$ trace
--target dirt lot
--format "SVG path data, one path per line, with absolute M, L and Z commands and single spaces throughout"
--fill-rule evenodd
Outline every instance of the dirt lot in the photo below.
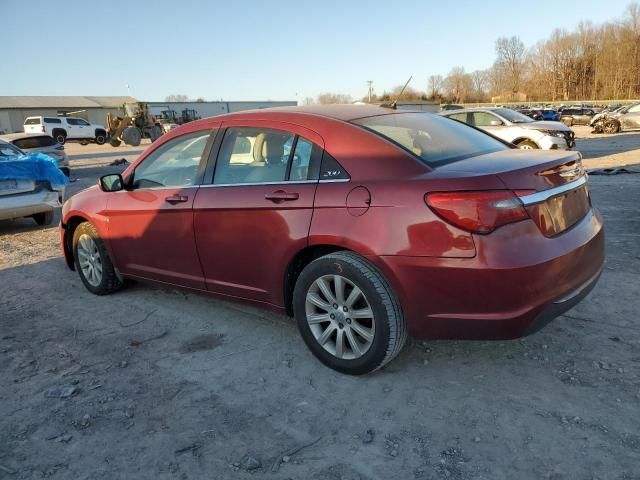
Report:
M 395 361 L 377 374 L 356 378 L 340 375 L 320 365 L 306 349 L 291 319 L 248 307 L 140 284 L 107 298 L 89 295 L 76 274 L 66 269 L 59 252 L 57 228 L 38 229 L 30 219 L 0 224 L 0 478 L 131 479 L 269 478 L 354 479 L 640 479 L 640 224 L 640 175 L 592 176 L 592 197 L 606 219 L 608 259 L 599 285 L 583 303 L 529 339 L 506 342 L 411 341 Z M 579 144 L 589 168 L 640 163 L 640 133 L 594 138 L 578 126 Z M 141 149 L 70 145 L 74 181 L 70 193 L 93 183 L 99 174 L 120 168 L 107 165 L 117 157 L 135 158 Z

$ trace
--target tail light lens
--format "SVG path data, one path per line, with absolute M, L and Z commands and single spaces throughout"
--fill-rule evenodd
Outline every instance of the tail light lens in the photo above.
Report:
M 430 193 L 425 196 L 426 203 L 435 213 L 449 223 L 464 230 L 474 233 L 484 234 L 489 233 L 503 225 L 520 221 L 530 217 L 517 196 L 511 190 L 492 190 L 490 191 L 470 191 L 440 192 Z
M 40 127 L 42 128 L 41 129 L 42 133 L 46 133 L 46 129 L 44 125 Z

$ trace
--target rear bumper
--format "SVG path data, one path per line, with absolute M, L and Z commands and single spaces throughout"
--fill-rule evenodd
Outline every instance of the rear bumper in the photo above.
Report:
M 39 213 L 48 212 L 60 207 L 62 203 L 62 192 L 43 190 L 38 192 L 23 194 L 0 197 L 0 220 L 12 219 L 29 216 Z
M 581 301 L 596 284 L 604 263 L 604 232 L 601 218 L 597 211 L 591 210 L 586 216 L 570 229 L 553 238 L 545 238 L 532 221 L 525 221 L 503 227 L 488 235 L 474 237 L 478 254 L 472 259 L 388 256 L 370 258 L 389 279 L 400 299 L 410 333 L 417 337 L 459 339 L 503 339 L 516 338 L 533 333 Z

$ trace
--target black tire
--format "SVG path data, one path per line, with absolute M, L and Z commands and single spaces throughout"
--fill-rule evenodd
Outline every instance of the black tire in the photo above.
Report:
M 351 252 L 336 252 L 316 259 L 304 268 L 297 280 L 293 296 L 293 309 L 300 333 L 311 352 L 325 365 L 340 372 L 353 375 L 367 374 L 383 367 L 399 354 L 406 341 L 407 331 L 400 305 L 387 281 L 377 269 L 362 257 Z M 375 331 L 371 345 L 362 356 L 352 359 L 341 359 L 324 349 L 315 337 L 307 320 L 306 305 L 307 293 L 316 280 L 325 275 L 339 275 L 350 281 L 362 291 L 373 313 L 372 322 L 375 322 Z
M 120 281 L 103 242 L 100 238 L 94 226 L 88 222 L 82 222 L 75 230 L 73 235 L 72 246 L 75 268 L 86 288 L 91 292 L 97 295 L 104 295 L 116 292 L 123 287 L 123 283 Z M 96 245 L 102 267 L 102 273 L 100 281 L 98 285 L 92 285 L 85 275 L 79 261 L 78 249 L 79 239 L 84 235 L 88 235 Z
M 36 223 L 40 226 L 47 226 L 53 223 L 54 215 L 54 211 L 47 211 L 49 212 L 44 212 L 32 215 L 32 217 Z
M 605 120 L 602 127 L 602 131 L 607 134 L 614 134 L 619 132 L 620 130 L 620 123 L 617 121 L 613 119 L 608 119 L 606 120 Z
M 98 130 L 98 131 L 95 132 L 95 140 L 96 144 L 101 145 L 103 145 L 106 141 L 106 133 L 103 131 Z
M 122 133 L 121 137 L 123 142 L 127 145 L 132 146 L 139 146 L 141 142 L 142 135 L 139 129 L 135 127 L 127 127 Z
M 151 142 L 155 142 L 161 135 L 162 137 L 162 130 L 159 126 L 155 125 L 149 129 L 149 134 Z
M 526 139 L 519 141 L 516 145 L 521 149 L 539 149 L 539 146 L 531 140 Z
M 58 130 L 53 132 L 53 136 L 56 142 L 61 145 L 64 145 L 66 141 L 67 135 L 65 131 L 63 130 Z
M 89 141 L 84 139 L 80 141 L 80 145 L 85 146 L 89 144 Z

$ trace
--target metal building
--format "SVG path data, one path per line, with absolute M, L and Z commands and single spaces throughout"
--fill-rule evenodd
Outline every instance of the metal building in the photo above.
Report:
M 231 113 L 239 111 L 274 107 L 289 106 L 297 106 L 297 101 L 207 101 L 203 102 L 148 102 L 150 113 L 159 117 L 162 111 L 167 110 L 172 110 L 180 114 L 185 109 L 192 109 L 196 111 L 198 116 L 202 118 L 210 117 L 227 113 Z
M 22 132 L 25 117 L 43 115 L 49 116 L 68 115 L 81 117 L 93 123 L 105 125 L 108 111 L 117 114 L 125 102 L 136 102 L 134 98 L 126 96 L 0 96 L 0 134 Z

